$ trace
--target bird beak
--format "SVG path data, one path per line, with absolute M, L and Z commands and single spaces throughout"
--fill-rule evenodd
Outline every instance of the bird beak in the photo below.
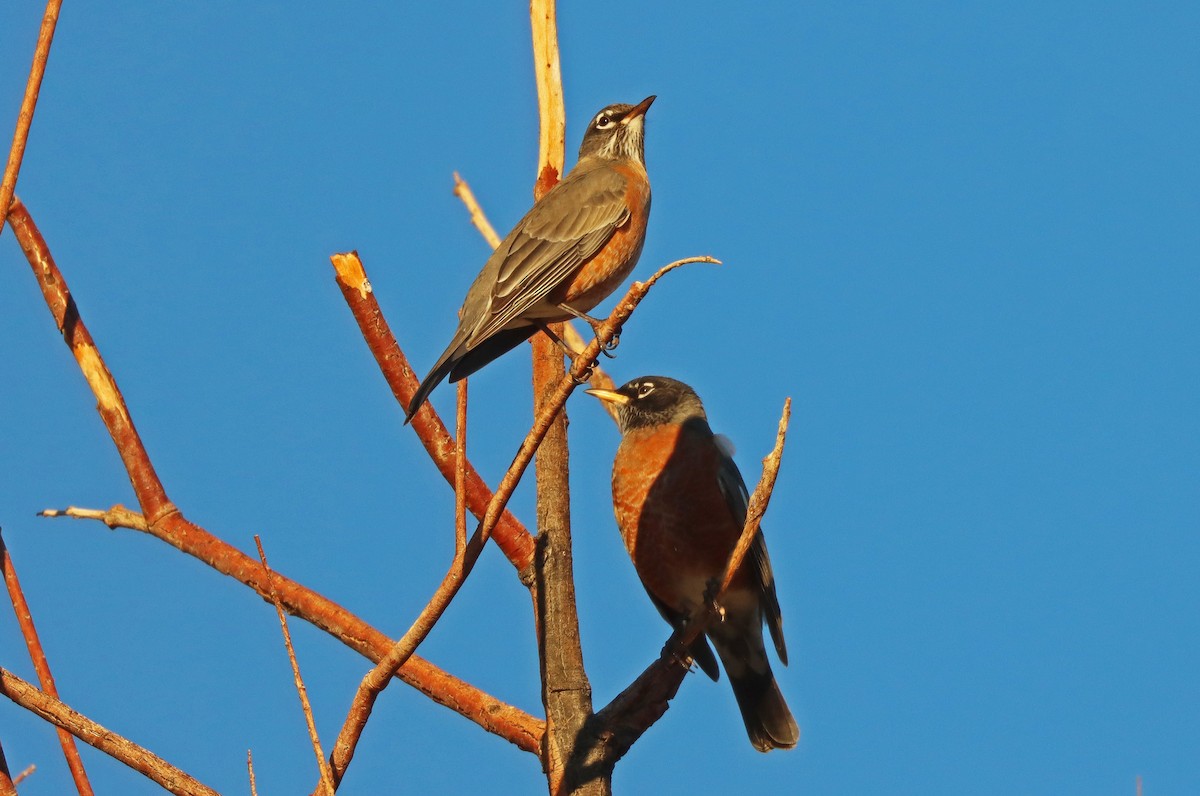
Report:
M 621 121 L 622 125 L 626 124 L 635 119 L 644 116 L 650 106 L 656 99 L 656 95 L 650 95 L 627 112 Z
M 630 398 L 626 395 L 616 391 L 601 389 L 588 389 L 585 392 L 596 397 L 602 401 L 623 406 L 630 402 Z

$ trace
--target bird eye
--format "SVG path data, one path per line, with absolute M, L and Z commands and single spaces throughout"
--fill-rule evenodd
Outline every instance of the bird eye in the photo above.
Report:
M 595 126 L 599 129 L 605 129 L 613 125 L 613 119 L 610 117 L 608 113 L 601 113 L 596 120 Z
M 644 398 L 654 391 L 655 385 L 651 382 L 645 382 L 640 385 L 638 391 L 638 398 Z

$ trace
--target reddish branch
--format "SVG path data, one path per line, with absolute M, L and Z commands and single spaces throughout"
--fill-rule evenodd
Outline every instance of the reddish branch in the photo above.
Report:
M 0 668 L 0 693 L 19 705 L 61 728 L 147 777 L 172 793 L 182 796 L 219 796 L 216 792 L 142 747 L 96 723 L 8 671 Z
M 97 399 L 98 409 L 125 465 L 143 513 L 127 523 L 129 512 L 118 507 L 109 515 L 110 525 L 145 531 L 254 589 L 269 601 L 269 588 L 258 562 L 184 518 L 170 502 L 135 429 L 122 396 L 81 319 L 66 284 L 26 208 L 18 200 L 13 204 L 8 221 L 33 269 L 56 322 Z M 542 723 L 526 713 L 501 702 L 415 656 L 396 675 L 431 698 L 469 718 L 527 751 L 536 751 L 541 740 Z M 291 580 L 277 574 L 275 586 L 287 611 L 326 631 L 371 660 L 378 661 L 393 644 L 384 635 L 337 604 Z
M 18 623 L 42 690 L 50 696 L 57 698 L 58 692 L 49 665 L 32 619 L 32 615 L 20 584 L 9 550 L 0 534 L 0 566 L 3 570 L 3 576 Z M 73 737 L 66 730 L 59 728 L 57 732 L 62 750 L 78 793 L 82 796 L 90 796 L 93 792 Z
M 12 143 L 3 176 L 0 180 L 0 233 L 13 197 L 28 138 L 37 101 L 61 5 L 61 0 L 48 0 L 43 18 L 30 72 L 19 113 Z
M 336 280 L 365 340 L 396 399 L 403 408 L 408 406 L 419 383 L 414 373 L 382 313 L 357 252 L 331 255 L 336 274 Z M 430 405 L 426 404 L 412 420 L 412 427 L 433 461 L 448 482 L 453 483 L 455 475 L 454 440 Z M 498 546 L 525 578 L 533 560 L 533 540 L 528 531 L 507 510 L 500 517 L 492 533 Z M 475 516 L 482 519 L 493 494 L 469 462 L 466 474 L 466 505 Z

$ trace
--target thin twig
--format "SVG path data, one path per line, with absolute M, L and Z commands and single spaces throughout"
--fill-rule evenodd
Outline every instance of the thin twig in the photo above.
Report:
M 267 561 L 260 537 L 255 533 L 254 539 L 267 583 L 271 598 L 277 613 L 294 679 L 296 690 L 300 700 L 309 735 L 317 761 L 320 776 L 328 796 L 333 796 L 336 789 L 321 746 L 311 706 L 295 653 L 284 610 L 272 582 L 273 574 Z
M 466 206 L 473 224 L 493 249 L 500 245 L 501 240 L 480 206 L 467 182 L 460 177 L 458 173 L 454 171 L 453 176 L 455 184 L 454 192 Z
M 35 627 L 30 610 L 22 589 L 9 551 L 0 531 L 0 566 L 12 605 L 42 691 L 55 698 L 59 696 L 49 665 Z M 65 730 L 58 728 L 57 733 L 64 756 L 77 790 L 81 796 L 94 794 L 73 736 Z
M 61 0 L 48 0 L 41 25 L 30 72 L 19 113 L 12 143 L 3 176 L 0 180 L 0 230 L 1 234 L 12 201 L 28 138 L 61 6 Z
M 456 412 L 455 537 L 455 551 L 450 567 L 433 595 L 406 633 L 362 680 L 335 744 L 330 763 L 335 785 L 339 786 L 352 759 L 375 702 L 394 674 L 411 656 L 432 630 L 460 589 L 478 557 L 466 558 L 468 546 L 465 521 L 466 505 L 465 489 L 467 462 L 465 446 L 466 428 L 467 379 L 458 381 Z M 483 547 L 479 540 L 472 540 L 476 549 Z
M 0 667 L 0 693 L 27 710 L 56 725 L 65 729 L 79 739 L 119 761 L 178 796 L 218 796 L 215 791 L 146 749 L 96 723 L 8 671 Z
M 13 785 L 21 784 L 20 783 L 31 775 L 37 770 L 37 766 L 34 764 L 30 764 L 15 777 L 13 779 Z
M 252 756 L 252 750 L 247 750 L 247 767 L 248 771 L 249 785 L 251 796 L 257 796 L 256 779 Z

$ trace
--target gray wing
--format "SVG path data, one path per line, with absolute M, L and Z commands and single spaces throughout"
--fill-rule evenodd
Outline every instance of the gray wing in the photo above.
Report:
M 754 567 L 757 578 L 765 620 L 780 661 L 787 666 L 787 653 L 782 631 L 782 617 L 777 597 L 772 569 L 763 533 L 760 528 L 751 544 L 748 556 Z M 714 440 L 722 452 L 718 473 L 719 486 L 729 508 L 739 527 L 745 526 L 749 497 L 749 492 L 732 456 L 732 448 L 724 437 L 717 435 Z
M 465 342 L 469 349 L 499 331 L 533 307 L 603 247 L 618 228 L 627 222 L 630 214 L 625 198 L 626 178 L 609 167 L 603 167 L 572 173 L 538 202 L 507 236 L 486 264 L 471 292 L 487 290 L 487 312 Z

